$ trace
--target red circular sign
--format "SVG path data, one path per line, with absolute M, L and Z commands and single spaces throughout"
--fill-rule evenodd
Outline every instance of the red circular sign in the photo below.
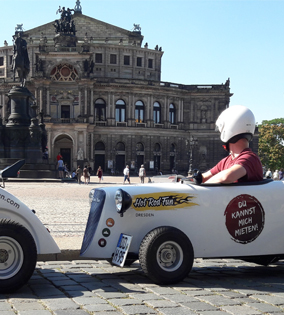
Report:
M 99 239 L 98 244 L 100 247 L 105 247 L 107 243 L 105 239 L 104 238 L 100 238 L 102 239 Z
M 224 215 L 225 215 L 226 225 L 227 228 L 234 241 L 240 243 L 245 244 L 249 243 L 253 241 L 259 236 L 263 229 L 265 220 L 265 214 L 262 206 L 258 200 L 254 197 L 246 194 L 235 197 L 226 208 Z

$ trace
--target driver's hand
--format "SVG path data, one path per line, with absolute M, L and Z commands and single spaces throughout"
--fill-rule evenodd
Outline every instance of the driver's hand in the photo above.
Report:
M 199 170 L 195 169 L 193 171 L 192 179 L 195 184 L 200 185 L 203 181 L 202 173 Z

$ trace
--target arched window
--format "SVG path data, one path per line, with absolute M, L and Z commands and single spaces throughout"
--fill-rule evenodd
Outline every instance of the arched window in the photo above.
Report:
M 174 104 L 170 104 L 169 109 L 169 120 L 171 124 L 175 124 L 176 122 L 175 108 Z
M 105 121 L 106 119 L 106 114 L 105 116 L 106 110 L 106 105 L 104 100 L 100 98 L 95 101 L 95 121 Z
M 126 106 L 124 101 L 122 100 L 118 100 L 116 103 L 116 122 L 125 122 L 126 120 Z
M 155 143 L 154 151 L 156 152 L 160 152 L 161 148 L 161 147 L 159 143 Z
M 138 123 L 143 123 L 144 121 L 144 105 L 142 101 L 137 101 L 135 104 L 135 121 Z
M 105 146 L 103 142 L 101 141 L 100 141 L 96 143 L 95 146 L 95 150 L 104 151 L 105 150 Z
M 136 144 L 136 151 L 144 151 L 144 145 L 140 142 Z
M 53 68 L 50 74 L 50 76 L 51 80 L 58 81 L 74 81 L 79 78 L 76 70 L 72 65 L 68 64 L 60 64 Z
M 153 120 L 154 118 L 154 123 L 159 124 L 157 123 L 161 123 L 161 107 L 159 103 L 157 102 L 155 102 L 154 105 L 154 113 L 153 113 L 154 115 Z
M 119 151 L 125 151 L 125 144 L 122 142 L 118 142 L 116 145 L 116 150 Z

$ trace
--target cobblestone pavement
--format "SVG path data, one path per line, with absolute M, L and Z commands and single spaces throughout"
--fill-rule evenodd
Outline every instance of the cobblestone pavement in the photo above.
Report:
M 105 261 L 86 260 L 38 262 L 34 274 L 27 285 L 15 293 L 7 295 L 0 295 L 0 315 L 61 315 L 106 314 L 110 315 L 127 314 L 143 314 L 188 315 L 195 314 L 212 315 L 233 314 L 237 315 L 272 314 L 284 314 L 284 262 L 265 267 L 236 260 L 214 259 L 208 260 L 196 259 L 192 271 L 184 281 L 178 284 L 170 286 L 161 286 L 151 283 L 143 273 L 137 261 L 129 267 L 123 269 L 111 265 Z M 16 183 L 8 182 L 5 188 L 32 208 L 36 209 L 38 215 L 43 222 L 48 223 L 54 236 L 82 235 L 88 214 L 88 194 L 91 188 L 99 184 L 83 185 L 60 183 Z M 74 226 L 69 224 L 71 219 L 76 222 Z

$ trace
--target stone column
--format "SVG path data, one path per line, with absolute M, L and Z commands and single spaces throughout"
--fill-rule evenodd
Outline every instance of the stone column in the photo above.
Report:
M 47 90 L 46 101 L 46 113 L 44 114 L 49 115 L 50 115 L 50 91 L 48 86 Z
M 84 104 L 85 102 L 84 107 L 84 114 L 87 115 L 87 111 L 88 97 L 88 90 L 89 89 L 85 88 L 85 93 L 84 91 L 85 95 L 85 100 Z

